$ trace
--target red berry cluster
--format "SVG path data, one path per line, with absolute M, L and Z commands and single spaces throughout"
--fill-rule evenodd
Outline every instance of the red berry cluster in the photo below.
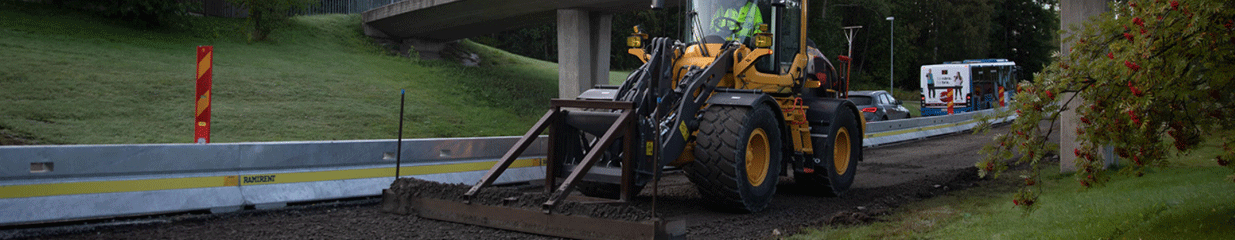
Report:
M 1143 94 L 1144 93 L 1130 81 L 1127 82 L 1128 86 L 1128 87 L 1133 94 L 1133 95 L 1137 97 L 1141 97 Z
M 1128 110 L 1127 113 L 1127 116 L 1128 114 L 1132 123 L 1136 125 L 1140 125 L 1140 119 L 1136 112 L 1136 110 Z
M 1090 162 L 1094 162 L 1096 159 L 1094 155 L 1086 151 L 1083 151 L 1077 148 L 1074 148 L 1074 155 L 1081 159 L 1083 159 Z M 1088 173 L 1090 169 L 1086 169 Z
M 1174 145 L 1177 150 L 1183 151 L 1200 143 L 1200 138 L 1199 133 L 1188 128 L 1180 121 L 1175 121 L 1167 125 L 1171 128 L 1167 133 L 1174 141 Z
M 1033 205 L 1035 201 L 1032 199 L 1026 199 L 1023 201 L 1018 201 L 1017 199 L 1013 199 L 1013 201 L 1014 205 L 1021 206 L 1022 204 L 1027 207 L 1031 206 Z
M 1141 67 L 1137 64 L 1130 61 L 1125 61 L 1125 66 L 1127 67 L 1133 71 L 1139 71 Z

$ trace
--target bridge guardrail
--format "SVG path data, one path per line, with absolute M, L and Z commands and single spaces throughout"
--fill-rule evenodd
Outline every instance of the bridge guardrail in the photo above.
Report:
M 270 208 L 283 206 L 288 203 L 370 196 L 378 196 L 394 179 L 396 141 L 376 140 L 184 144 L 63 145 L 23 146 L 0 146 L 0 226 L 11 225 L 206 210 L 217 213 L 240 210 L 247 206 Z M 518 140 L 518 136 L 468 138 L 404 139 L 402 175 L 442 182 L 473 184 Z M 977 125 L 976 114 L 989 114 L 990 110 L 953 115 L 868 123 L 863 146 L 873 146 L 964 131 Z M 515 164 L 497 182 L 512 183 L 543 178 L 544 138 L 539 138 Z

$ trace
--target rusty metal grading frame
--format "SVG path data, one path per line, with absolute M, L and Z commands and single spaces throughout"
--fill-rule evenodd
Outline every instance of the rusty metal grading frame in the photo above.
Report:
M 574 100 L 553 99 L 551 103 L 552 107 L 484 176 L 481 180 L 464 194 L 465 201 L 461 203 L 425 198 L 413 198 L 408 202 L 420 217 L 546 235 L 584 239 L 667 239 L 683 237 L 686 225 L 681 221 L 666 221 L 659 219 L 636 222 L 555 214 L 551 211 L 572 192 L 575 186 L 599 159 L 604 151 L 620 137 L 625 136 L 623 148 L 620 202 L 625 202 L 638 193 L 631 190 L 634 184 L 633 146 L 636 137 L 633 125 L 634 102 Z M 491 185 L 531 144 L 547 127 L 549 133 L 545 181 L 545 192 L 552 194 L 542 206 L 541 211 L 472 204 L 470 200 L 481 188 Z M 620 114 L 583 159 L 554 191 L 554 186 L 557 182 L 557 167 L 563 159 L 554 150 L 555 137 L 565 124 L 564 117 L 568 112 L 562 108 L 599 109 L 621 110 Z

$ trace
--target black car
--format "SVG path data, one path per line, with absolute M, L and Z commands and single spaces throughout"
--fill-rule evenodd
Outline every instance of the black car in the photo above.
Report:
M 901 106 L 902 102 L 892 97 L 888 92 L 880 90 L 881 91 L 849 91 L 849 100 L 853 102 L 862 113 L 867 121 L 879 121 L 911 118 L 909 111 L 905 107 Z

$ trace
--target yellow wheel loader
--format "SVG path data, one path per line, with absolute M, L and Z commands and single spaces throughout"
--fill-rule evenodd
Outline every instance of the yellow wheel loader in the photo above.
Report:
M 585 195 L 626 200 L 634 196 L 667 166 L 681 167 L 709 206 L 723 211 L 756 212 L 765 209 L 775 194 L 780 177 L 792 175 L 798 184 L 804 184 L 824 195 L 842 195 L 853 182 L 861 150 L 865 122 L 855 105 L 847 99 L 847 71 L 838 71 L 807 39 L 807 2 L 799 0 L 724 0 L 716 1 L 691 1 L 685 8 L 688 26 L 681 38 L 650 38 L 637 27 L 627 41 L 629 52 L 644 62 L 621 86 L 590 89 L 573 100 L 553 99 L 552 108 L 481 181 L 464 194 L 465 200 L 493 182 L 544 129 L 549 129 L 545 189 L 551 196 L 543 205 L 543 213 L 551 213 L 554 206 L 576 189 Z M 492 215 L 470 206 L 446 211 L 452 214 L 471 213 L 475 215 L 440 219 L 492 226 Z M 537 232 L 526 227 L 538 223 L 519 223 L 515 230 Z M 560 220 L 528 220 L 560 223 L 543 229 L 563 229 Z M 849 56 L 837 57 L 843 70 L 848 68 Z M 448 206 L 420 206 L 435 209 L 454 209 Z

